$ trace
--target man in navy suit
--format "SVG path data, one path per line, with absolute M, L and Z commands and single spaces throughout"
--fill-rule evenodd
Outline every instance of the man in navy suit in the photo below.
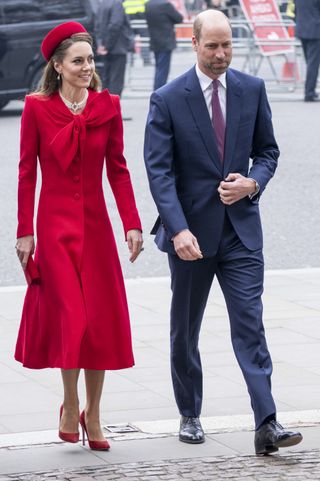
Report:
M 199 418 L 202 404 L 202 372 L 198 342 L 202 318 L 213 279 L 216 274 L 224 295 L 230 319 L 233 348 L 247 385 L 255 418 L 255 449 L 257 454 L 266 454 L 277 451 L 281 447 L 297 444 L 302 438 L 301 433 L 286 431 L 276 420 L 276 408 L 271 392 L 272 363 L 266 343 L 262 318 L 262 301 L 264 265 L 262 251 L 262 234 L 259 211 L 259 198 L 276 170 L 279 151 L 274 137 L 270 110 L 263 81 L 229 68 L 232 56 L 232 39 L 229 21 L 221 11 L 207 10 L 197 16 L 194 23 L 193 47 L 197 55 L 197 63 L 195 67 L 152 94 L 145 136 L 145 159 L 151 191 L 160 215 L 153 229 L 159 249 L 168 254 L 172 280 L 171 331 L 171 370 L 176 401 L 181 415 L 179 438 L 182 442 L 201 443 L 205 439 Z

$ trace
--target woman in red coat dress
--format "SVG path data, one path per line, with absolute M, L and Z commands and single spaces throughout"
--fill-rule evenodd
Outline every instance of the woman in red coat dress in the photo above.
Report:
M 52 367 L 61 368 L 64 390 L 64 400 L 60 410 L 59 436 L 65 441 L 75 442 L 79 440 L 78 421 L 86 431 L 91 449 L 108 449 L 109 445 L 102 433 L 99 417 L 99 407 L 105 371 L 127 368 L 134 365 L 128 310 L 123 279 L 115 242 L 103 195 L 102 178 L 104 164 L 123 224 L 132 262 L 136 259 L 142 249 L 141 225 L 134 198 L 130 177 L 123 154 L 123 132 L 119 98 L 104 91 L 98 93 L 99 79 L 95 72 L 91 38 L 82 25 L 76 22 L 67 22 L 51 30 L 42 42 L 42 52 L 48 63 L 44 72 L 39 92 L 26 97 L 21 126 L 21 151 L 19 167 L 17 253 L 23 268 L 26 269 L 28 258 L 35 252 L 35 264 L 39 272 L 40 282 L 30 284 L 27 290 L 16 348 L 15 358 L 28 368 L 38 369 Z M 33 225 L 34 203 L 38 158 L 41 170 L 42 183 L 37 216 L 37 244 L 35 250 Z M 87 395 L 85 410 L 80 415 L 77 385 L 80 368 L 84 369 Z

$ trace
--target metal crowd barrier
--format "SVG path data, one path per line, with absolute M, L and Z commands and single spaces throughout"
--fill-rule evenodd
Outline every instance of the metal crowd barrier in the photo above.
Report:
M 268 89 L 275 90 L 288 90 L 292 91 L 301 86 L 303 82 L 305 68 L 300 40 L 290 36 L 286 39 L 268 39 L 264 40 L 256 38 L 254 34 L 255 28 L 272 27 L 283 27 L 287 29 L 294 29 L 295 23 L 291 20 L 284 20 L 281 22 L 256 22 L 252 24 L 245 19 L 238 17 L 230 21 L 233 32 L 233 56 L 239 58 L 243 58 L 243 62 L 240 68 L 242 71 L 255 76 L 260 75 L 266 82 Z M 149 49 L 150 43 L 146 21 L 142 20 L 135 20 L 130 23 L 136 33 L 136 52 L 128 63 L 127 86 L 132 87 L 135 74 L 134 64 L 139 52 L 143 49 Z M 187 51 L 191 50 L 192 23 L 185 23 L 176 25 L 177 39 L 177 51 Z M 264 46 L 290 47 L 291 52 L 275 52 L 265 55 L 261 49 Z M 265 63 L 268 67 L 268 74 L 264 66 Z

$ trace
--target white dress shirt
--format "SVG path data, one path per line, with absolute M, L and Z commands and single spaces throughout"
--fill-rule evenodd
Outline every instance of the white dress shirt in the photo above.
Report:
M 196 63 L 196 73 L 199 80 L 200 84 L 208 110 L 211 121 L 212 121 L 212 92 L 213 88 L 212 83 L 212 79 L 202 72 Z M 226 87 L 227 89 L 226 80 L 226 73 L 224 73 L 218 77 L 219 82 L 218 93 L 220 105 L 225 122 L 226 122 Z M 249 198 L 252 199 L 259 193 L 260 187 L 257 181 L 250 177 L 249 178 L 255 182 L 256 189 L 254 193 L 249 195 Z
M 196 73 L 200 83 L 200 87 L 201 87 L 211 120 L 212 122 L 212 92 L 213 88 L 212 83 L 213 80 L 201 71 L 197 63 L 196 66 Z M 226 122 L 226 73 L 224 73 L 217 79 L 219 80 L 218 95 L 221 108 L 224 119 Z

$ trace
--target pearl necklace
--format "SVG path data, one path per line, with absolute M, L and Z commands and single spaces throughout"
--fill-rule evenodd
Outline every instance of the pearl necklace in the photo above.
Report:
M 61 92 L 59 89 L 59 93 L 62 100 L 69 109 L 74 113 L 79 110 L 83 109 L 86 104 L 88 97 L 88 91 L 86 88 L 84 98 L 79 102 L 71 102 L 63 97 Z

